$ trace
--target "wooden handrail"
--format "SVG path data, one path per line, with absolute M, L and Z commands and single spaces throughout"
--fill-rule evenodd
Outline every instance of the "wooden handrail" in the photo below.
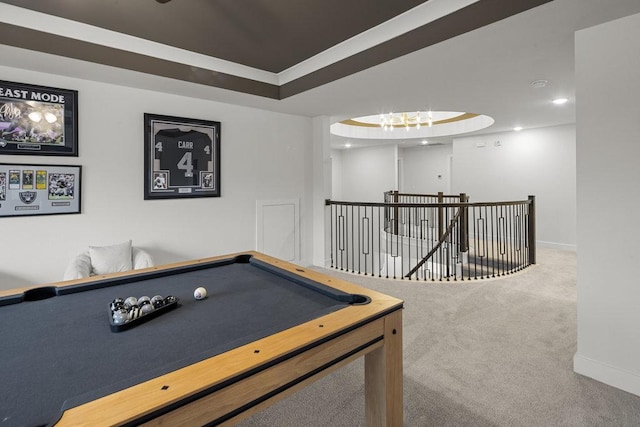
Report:
M 414 207 L 435 208 L 441 207 L 448 208 L 452 208 L 484 206 L 500 206 L 523 205 L 529 205 L 532 201 L 530 200 L 496 202 L 474 202 L 464 203 L 460 202 L 454 203 L 393 203 L 371 202 L 355 202 L 337 201 L 326 199 L 324 204 L 327 206 L 332 205 L 355 206 L 380 207 L 406 207 L 410 208 Z
M 398 196 L 411 197 L 426 197 L 437 198 L 439 193 L 437 194 L 423 194 L 405 193 L 401 193 L 393 191 L 388 191 L 384 193 L 387 194 L 394 194 Z M 445 198 L 457 198 L 460 196 L 457 194 L 453 195 L 449 195 L 443 194 L 444 199 Z

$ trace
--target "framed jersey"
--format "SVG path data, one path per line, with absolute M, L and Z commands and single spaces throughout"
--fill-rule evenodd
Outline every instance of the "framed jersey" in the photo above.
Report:
M 221 126 L 220 122 L 176 117 L 144 113 L 145 144 L 144 151 L 144 199 L 190 198 L 197 197 L 220 197 L 220 138 Z

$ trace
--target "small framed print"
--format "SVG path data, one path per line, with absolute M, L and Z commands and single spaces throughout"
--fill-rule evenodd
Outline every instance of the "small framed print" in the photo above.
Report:
M 77 129 L 78 124 L 77 115 L 77 91 L 3 81 L 0 81 L 0 154 L 29 155 L 78 156 Z
M 220 122 L 159 115 L 144 113 L 144 120 L 144 199 L 192 198 L 197 197 L 220 197 L 220 142 L 221 126 Z
M 80 201 L 81 166 L 51 165 L 0 164 L 0 217 L 81 213 Z

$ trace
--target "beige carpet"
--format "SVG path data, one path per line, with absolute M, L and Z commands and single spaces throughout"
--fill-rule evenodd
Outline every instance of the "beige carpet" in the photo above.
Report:
M 518 274 L 488 281 L 437 283 L 378 279 L 342 273 L 332 270 L 319 270 L 405 300 L 404 321 L 404 419 L 407 426 L 640 426 L 640 398 L 576 374 L 572 371 L 572 359 L 576 349 L 576 253 L 538 248 L 538 264 Z M 364 426 L 363 362 L 357 361 L 243 422 L 240 426 Z

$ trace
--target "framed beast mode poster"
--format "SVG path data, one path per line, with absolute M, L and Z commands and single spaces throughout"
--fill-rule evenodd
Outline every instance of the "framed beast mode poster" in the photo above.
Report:
M 220 122 L 159 115 L 144 113 L 144 120 L 144 199 L 190 198 L 199 197 L 220 197 L 220 142 L 221 126 Z
M 80 213 L 81 209 L 80 202 L 81 166 L 29 164 L 8 164 L 0 163 L 0 217 L 13 216 L 64 214 Z
M 77 106 L 77 91 L 4 81 L 0 81 L 0 154 L 78 156 L 77 127 L 78 123 Z

